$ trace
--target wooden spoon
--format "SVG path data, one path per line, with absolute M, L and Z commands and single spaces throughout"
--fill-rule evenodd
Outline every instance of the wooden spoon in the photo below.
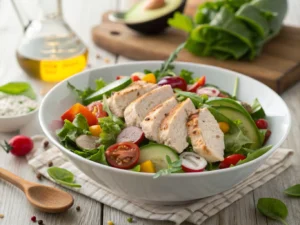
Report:
M 67 210 L 72 206 L 74 201 L 72 195 L 66 192 L 53 187 L 51 187 L 27 181 L 4 169 L 0 167 L 0 178 L 4 179 L 20 189 L 24 192 L 29 202 L 35 207 L 41 211 L 49 213 L 58 213 L 63 212 Z

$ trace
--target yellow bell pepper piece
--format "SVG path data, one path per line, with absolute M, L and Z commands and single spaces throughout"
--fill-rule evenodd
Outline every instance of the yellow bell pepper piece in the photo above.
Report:
M 156 172 L 155 169 L 154 165 L 151 160 L 148 160 L 140 164 L 140 171 L 143 172 L 150 173 L 154 173 Z
M 89 130 L 93 136 L 95 136 L 99 137 L 99 136 L 102 131 L 101 127 L 99 126 L 101 125 L 92 125 L 94 126 L 90 126 L 89 129 Z
M 228 132 L 230 128 L 228 123 L 224 122 L 220 122 L 218 123 L 220 128 L 224 134 L 228 133 Z
M 152 73 L 148 73 L 150 74 L 145 74 L 147 75 L 143 76 L 142 80 L 149 83 L 156 83 L 156 78 L 154 74 Z

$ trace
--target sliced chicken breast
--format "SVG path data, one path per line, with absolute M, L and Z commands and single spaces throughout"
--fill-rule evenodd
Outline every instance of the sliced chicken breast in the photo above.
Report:
M 224 139 L 224 135 L 219 126 L 217 121 L 207 108 L 204 108 L 199 110 L 196 114 L 191 115 L 187 124 L 188 130 L 188 136 L 190 137 L 191 141 L 194 151 L 204 158 L 209 162 L 215 162 L 224 160 L 224 152 L 225 146 Z
M 124 112 L 124 116 L 127 126 L 135 126 L 140 127 L 140 125 L 143 120 L 150 111 L 155 107 L 174 95 L 173 90 L 170 85 L 165 85 L 148 92 L 135 100 L 129 104 L 126 108 Z
M 157 106 L 149 112 L 142 122 L 141 123 L 141 127 L 146 137 L 147 138 L 154 141 L 159 142 L 159 129 L 161 124 L 163 120 L 169 113 L 177 104 L 178 103 L 175 97 L 173 96 Z
M 162 123 L 161 123 L 159 135 L 160 135 L 160 143 L 164 144 L 171 147 L 177 151 L 179 153 L 181 153 L 187 146 L 188 148 L 187 135 L 187 129 L 186 125 L 188 118 L 190 114 L 195 113 L 195 108 L 191 100 L 190 99 L 186 99 L 186 100 L 176 105 L 170 112 L 168 116 L 163 119 Z
M 120 91 L 114 93 L 111 98 L 108 99 L 109 106 L 113 114 L 114 114 L 119 117 L 124 117 L 124 112 L 126 107 L 132 102 L 144 94 L 156 88 L 157 88 L 157 84 L 147 83 L 143 81 L 136 81 L 138 82 L 133 82 L 131 85 L 124 89 Z

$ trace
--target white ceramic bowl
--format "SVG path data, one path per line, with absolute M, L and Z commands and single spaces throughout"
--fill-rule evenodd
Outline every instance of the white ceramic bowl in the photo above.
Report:
M 34 110 L 33 111 L 23 115 L 13 116 L 0 117 L 0 132 L 11 132 L 16 131 L 20 129 L 30 122 L 35 118 L 39 107 Z
M 66 156 L 82 171 L 87 175 L 105 188 L 121 196 L 126 196 L 134 200 L 168 204 L 172 204 L 211 196 L 229 189 L 246 178 L 256 170 L 283 142 L 287 137 L 290 127 L 291 122 L 290 115 L 288 108 L 282 99 L 272 90 L 263 84 L 253 79 L 235 72 L 211 66 L 180 62 L 175 64 L 177 74 L 181 69 L 186 69 L 194 72 L 194 77 L 199 76 L 206 75 L 208 83 L 214 84 L 231 93 L 233 89 L 236 77 L 240 78 L 240 86 L 238 94 L 239 99 L 250 103 L 257 97 L 258 97 L 267 114 L 270 127 L 272 134 L 267 144 L 272 144 L 273 148 L 261 157 L 243 165 L 227 169 L 208 172 L 181 174 L 174 174 L 154 179 L 152 174 L 140 173 L 117 169 L 99 164 L 88 160 L 77 155 L 62 146 L 59 142 L 54 132 L 51 128 L 55 120 L 59 120 L 61 114 L 76 102 L 76 97 L 67 87 L 67 82 L 70 82 L 78 88 L 82 89 L 89 86 L 94 87 L 94 80 L 101 77 L 108 82 L 113 81 L 117 75 L 128 75 L 134 72 L 146 69 L 154 70 L 159 68 L 162 62 L 154 61 L 147 61 L 145 62 L 137 62 L 108 66 L 83 72 L 64 81 L 55 86 L 45 97 L 40 107 L 39 118 L 42 128 L 46 135 L 62 152 Z

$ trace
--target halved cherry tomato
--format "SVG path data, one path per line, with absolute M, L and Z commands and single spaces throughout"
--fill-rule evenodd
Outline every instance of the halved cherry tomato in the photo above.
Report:
M 141 80 L 139 76 L 135 75 L 132 75 L 131 78 L 133 82 L 135 82 Z
M 263 144 L 265 144 L 268 140 L 270 137 L 272 132 L 268 129 L 265 134 L 265 138 Z
M 140 150 L 138 146 L 136 144 L 128 142 L 124 142 L 122 143 L 118 143 L 111 146 L 107 149 L 105 153 L 106 159 L 111 166 L 114 167 L 122 169 L 129 169 L 134 167 L 137 163 L 139 159 L 140 155 Z
M 101 102 L 102 101 L 97 101 L 92 103 L 87 106 L 88 110 L 98 118 L 106 117 L 109 115 L 103 110 L 103 106 Z
M 244 159 L 247 157 L 241 154 L 234 154 L 229 156 L 227 156 L 221 163 L 220 161 L 219 168 L 221 169 L 228 168 L 232 165 L 236 165 L 239 161 Z
M 264 119 L 259 119 L 255 121 L 256 125 L 259 129 L 267 129 L 268 127 L 268 122 Z
M 88 108 L 84 106 L 79 103 L 76 103 L 61 116 L 61 119 L 64 120 L 66 119 L 72 122 L 75 119 L 76 115 L 80 113 L 81 114 L 86 118 L 89 125 L 90 126 L 98 124 L 98 120 L 94 114 L 88 110 Z
M 204 76 L 202 76 L 199 80 L 189 87 L 188 90 L 190 92 L 196 92 L 199 87 L 203 87 L 205 85 L 206 81 L 206 77 Z

